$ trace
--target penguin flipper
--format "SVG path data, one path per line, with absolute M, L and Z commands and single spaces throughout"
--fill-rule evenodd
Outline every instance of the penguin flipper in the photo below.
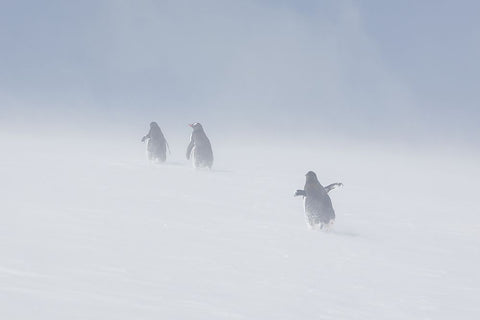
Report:
M 170 155 L 171 153 L 170 148 L 168 143 L 166 139 L 164 140 L 169 153 Z
M 294 197 L 301 196 L 305 197 L 306 196 L 306 192 L 303 190 L 296 190 L 295 195 L 294 193 Z
M 190 159 L 190 157 L 192 150 L 194 146 L 194 142 L 193 139 L 192 139 L 189 144 L 187 148 L 186 154 L 186 158 L 189 159 Z
M 325 187 L 324 188 L 327 193 L 332 190 L 338 187 L 343 186 L 343 183 L 333 183 Z

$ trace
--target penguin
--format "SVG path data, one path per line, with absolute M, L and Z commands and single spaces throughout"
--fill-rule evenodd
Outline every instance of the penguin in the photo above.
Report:
M 148 139 L 147 146 L 147 157 L 150 161 L 154 161 L 165 162 L 166 160 L 166 148 L 168 147 L 169 151 L 168 143 L 163 134 L 160 128 L 156 122 L 150 122 L 150 129 L 147 135 L 146 135 L 140 140 L 143 142 Z
M 191 135 L 190 142 L 187 148 L 186 154 L 186 158 L 190 159 L 191 155 L 193 155 L 193 164 L 195 168 L 207 167 L 211 169 L 213 162 L 213 154 L 210 141 L 205 133 L 203 128 L 201 124 L 197 122 L 189 125 L 193 130 Z
M 330 197 L 328 196 L 328 192 L 343 185 L 342 183 L 333 183 L 324 188 L 320 183 L 316 175 L 312 170 L 306 173 L 306 182 L 303 190 L 297 190 L 293 196 L 304 196 L 304 209 L 308 226 L 313 229 L 318 228 L 328 230 L 333 224 L 335 220 L 335 214 Z

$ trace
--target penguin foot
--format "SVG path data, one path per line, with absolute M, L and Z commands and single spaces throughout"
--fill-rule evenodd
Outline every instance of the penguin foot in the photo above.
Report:
M 307 223 L 307 225 L 308 229 L 313 231 L 320 230 L 322 229 L 322 225 L 320 224 L 311 223 Z
M 331 219 L 333 220 L 331 220 L 327 223 L 326 224 L 322 224 L 322 228 L 325 232 L 329 232 L 333 227 L 335 220 Z

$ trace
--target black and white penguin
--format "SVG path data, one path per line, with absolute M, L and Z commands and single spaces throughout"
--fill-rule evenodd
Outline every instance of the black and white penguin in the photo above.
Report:
M 147 158 L 152 161 L 156 161 L 165 162 L 166 158 L 166 151 L 168 144 L 160 128 L 156 122 L 150 122 L 150 129 L 147 135 L 144 136 L 141 141 L 143 142 L 148 139 L 147 146 Z
M 323 229 L 324 228 L 328 229 L 335 222 L 335 214 L 330 197 L 328 195 L 329 191 L 344 184 L 340 183 L 333 183 L 324 188 L 320 183 L 316 175 L 313 171 L 309 171 L 306 175 L 306 182 L 303 190 L 297 190 L 293 196 L 304 196 L 304 210 L 306 215 L 307 223 L 312 229 L 317 228 Z
M 193 164 L 195 168 L 207 167 L 211 169 L 213 162 L 213 154 L 210 141 L 205 133 L 203 128 L 200 123 L 189 124 L 189 126 L 192 127 L 193 131 L 191 135 L 190 142 L 187 148 L 186 155 L 187 159 L 193 158 Z

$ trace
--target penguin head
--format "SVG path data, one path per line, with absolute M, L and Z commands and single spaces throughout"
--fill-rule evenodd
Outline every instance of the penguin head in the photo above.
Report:
M 307 182 L 310 181 L 318 181 L 318 179 L 316 175 L 313 171 L 308 171 L 306 175 L 306 178 Z
M 158 124 L 155 122 L 151 122 L 150 124 L 150 128 L 159 128 Z
M 190 128 L 191 126 L 194 131 L 201 130 L 203 129 L 202 125 L 200 123 L 196 122 L 192 124 L 189 124 Z

